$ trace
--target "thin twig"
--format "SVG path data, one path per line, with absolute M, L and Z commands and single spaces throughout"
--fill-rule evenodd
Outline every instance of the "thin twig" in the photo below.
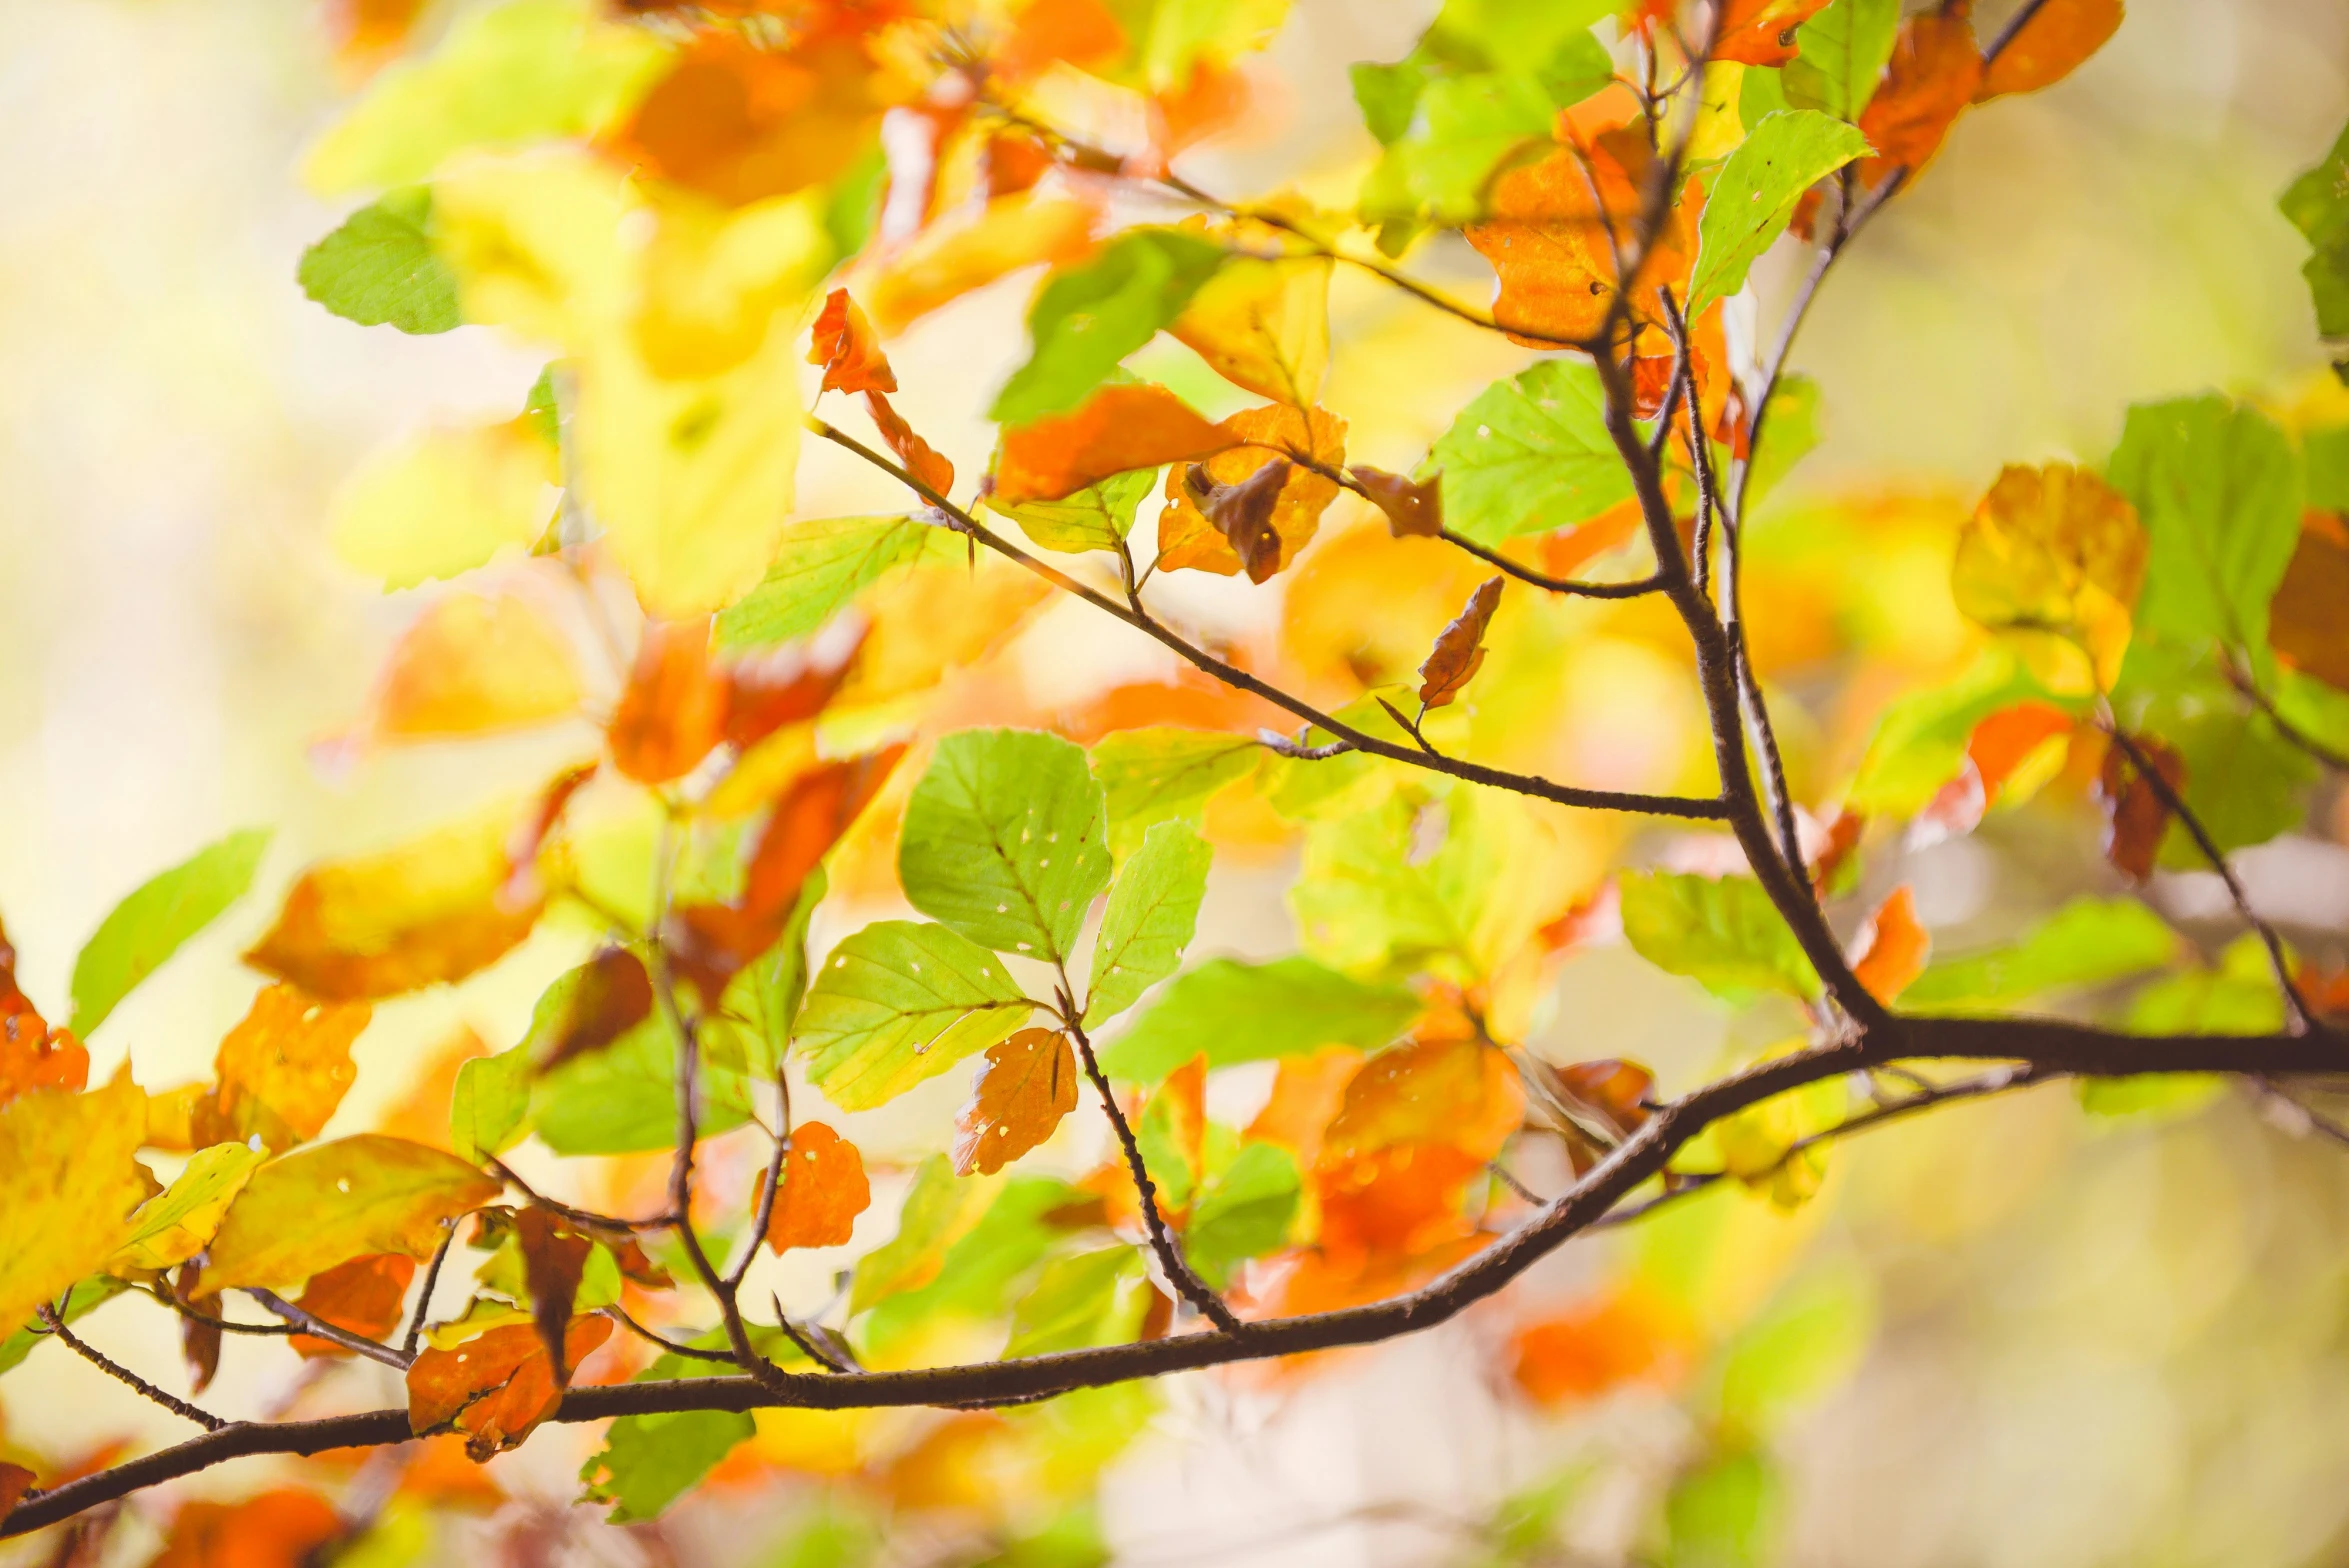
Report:
M 533 1207 L 540 1208 L 585 1228 L 635 1232 L 667 1230 L 676 1223 L 676 1215 L 666 1213 L 642 1219 L 607 1215 L 573 1206 L 547 1196 L 539 1191 L 497 1157 L 491 1156 L 485 1162 L 492 1172 L 523 1195 Z
M 75 1335 L 52 1306 L 44 1304 L 37 1309 L 37 1316 L 47 1330 L 84 1359 L 153 1402 L 213 1432 L 221 1431 L 231 1424 L 152 1384 L 104 1355 Z
M 402 1340 L 401 1353 L 412 1360 L 417 1351 L 442 1269 L 456 1239 L 456 1221 L 443 1221 L 443 1237 L 427 1266 L 418 1296 Z
M 329 1342 L 349 1351 L 403 1371 L 409 1367 L 413 1358 L 391 1347 L 331 1323 L 265 1289 L 247 1287 L 244 1292 L 266 1309 L 299 1328 L 302 1333 Z
M 603 1314 L 643 1339 L 660 1347 L 667 1352 L 691 1359 L 734 1365 L 735 1357 L 731 1352 L 707 1349 L 672 1340 L 636 1320 L 616 1302 L 599 1309 Z
M 2281 737 L 2321 764 L 2336 771 L 2349 773 L 2349 756 L 2309 734 L 2284 716 L 2272 698 L 2267 695 L 2229 653 L 2225 660 L 2226 673 L 2231 684 L 2266 716 Z
M 1257 736 L 1258 743 L 1277 755 L 1294 760 L 1311 761 L 1324 761 L 1356 750 L 1351 741 L 1341 740 L 1317 746 L 1306 745 L 1300 740 L 1291 740 L 1268 729 L 1260 729 Z
M 1603 600 L 1620 600 L 1644 596 L 1661 591 L 1665 584 L 1661 574 L 1653 573 L 1641 578 L 1622 582 L 1596 582 L 1554 577 L 1525 566 L 1490 548 L 1459 535 L 1447 528 L 1439 537 L 1517 579 L 1544 590 L 1570 596 Z
M 809 1333 L 792 1319 L 782 1305 L 779 1295 L 770 1294 L 781 1332 L 812 1361 L 832 1372 L 844 1375 L 863 1375 L 863 1368 L 843 1359 L 823 1343 L 820 1337 Z

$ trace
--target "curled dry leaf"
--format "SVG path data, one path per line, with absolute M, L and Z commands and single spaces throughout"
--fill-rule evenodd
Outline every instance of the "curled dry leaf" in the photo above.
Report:
M 554 1383 L 567 1386 L 573 1364 L 566 1351 L 565 1336 L 580 1282 L 593 1248 L 593 1241 L 547 1210 L 534 1206 L 519 1211 L 514 1222 L 536 1329 L 552 1365 Z
M 726 716 L 726 690 L 711 668 L 710 625 L 706 617 L 682 621 L 647 621 L 630 676 L 607 729 L 613 763 L 621 774 L 640 783 L 662 784 L 691 772 L 721 740 Z
M 1438 537 L 1443 531 L 1440 473 L 1430 474 L 1424 481 L 1362 465 L 1356 465 L 1347 470 L 1365 494 L 1386 518 L 1394 537 Z
M 865 399 L 868 412 L 883 439 L 909 473 L 930 490 L 941 496 L 950 495 L 956 472 L 952 463 L 932 448 L 893 407 L 880 391 L 870 391 Z
M 814 324 L 808 362 L 823 367 L 821 390 L 853 394 L 870 392 L 889 393 L 899 389 L 895 375 L 863 311 L 842 288 L 831 291 Z
M 1873 187 L 1897 168 L 1920 170 L 1937 151 L 1957 116 L 1974 100 L 1984 72 L 1970 18 L 1970 0 L 1957 0 L 1937 10 L 1917 14 L 1902 24 L 1881 84 L 1863 112 L 1858 126 L 1876 152 L 1860 165 L 1862 179 Z
M 1293 468 L 1286 459 L 1276 458 L 1240 481 L 1227 485 L 1214 481 L 1203 464 L 1189 464 L 1182 479 L 1186 495 L 1223 536 L 1251 580 L 1261 584 L 1277 571 L 1281 563 L 1281 539 L 1272 522 L 1273 512 Z
M 404 1297 L 417 1269 L 414 1259 L 390 1252 L 358 1257 L 311 1277 L 294 1304 L 323 1321 L 365 1339 L 383 1341 L 402 1325 Z M 306 1359 L 345 1357 L 356 1354 L 332 1340 L 302 1333 L 291 1338 L 292 1347 Z
M 1985 70 L 1974 101 L 1980 102 L 2005 94 L 2039 90 L 2062 80 L 2105 44 L 2116 32 L 2124 17 L 2124 0 L 2046 0 Z
M 429 1347 L 420 1352 L 406 1374 L 411 1430 L 420 1435 L 447 1424 L 465 1436 L 467 1454 L 479 1462 L 518 1445 L 560 1404 L 563 1385 L 535 1326 L 515 1324 L 491 1329 L 450 1349 Z M 570 1321 L 562 1345 L 565 1365 L 574 1368 L 605 1341 L 612 1329 L 608 1319 L 594 1315 Z
M 1338 485 L 1306 462 L 1334 472 L 1344 461 L 1345 422 L 1321 409 L 1303 410 L 1272 403 L 1235 414 L 1220 425 L 1226 449 L 1204 460 L 1205 494 L 1220 498 L 1238 533 L 1230 532 L 1204 510 L 1187 468 L 1170 472 L 1164 489 L 1168 503 L 1158 522 L 1159 563 L 1162 569 L 1197 569 L 1228 576 L 1244 571 L 1257 583 L 1288 566 L 1313 538 L 1321 515 L 1338 493 Z M 1265 520 L 1271 539 L 1240 512 L 1259 503 L 1255 492 L 1235 496 L 1250 478 L 1269 485 L 1264 470 L 1279 462 L 1283 471 Z M 1234 538 L 1248 538 L 1253 554 L 1243 555 Z M 1299 454 L 1293 466 L 1281 453 Z
M 1421 683 L 1418 694 L 1422 704 L 1430 710 L 1450 704 L 1483 663 L 1485 652 L 1482 643 L 1506 579 L 1497 575 L 1480 584 L 1458 616 L 1441 631 L 1427 660 L 1420 667 Z
M 1931 948 L 1930 935 L 1917 919 L 1912 888 L 1904 883 L 1889 894 L 1871 916 L 1855 944 L 1854 973 L 1870 994 L 1889 1006 L 1924 969 Z
M 1122 383 L 1103 386 L 1074 411 L 1005 431 L 993 494 L 1006 505 L 1063 499 L 1114 474 L 1207 458 L 1232 446 L 1234 438 L 1221 426 L 1211 423 L 1163 387 L 1148 383 Z
M 951 1155 L 957 1174 L 991 1174 L 1043 1143 L 1076 1105 L 1078 1066 L 1067 1034 L 1055 1029 L 1027 1028 L 987 1050 L 983 1065 L 974 1079 L 972 1096 L 958 1113 Z
M 2108 861 L 2134 884 L 2149 879 L 2172 814 L 2160 794 L 2119 744 L 2108 745 L 2096 792 L 2107 817 L 2103 849 Z M 2152 736 L 2132 736 L 2132 744 L 2150 761 L 2172 793 L 2181 797 L 2186 785 L 2185 759 L 2173 748 Z
M 851 1239 L 854 1219 L 870 1205 L 870 1184 L 858 1149 L 823 1122 L 806 1122 L 793 1129 L 783 1169 L 782 1183 L 766 1235 L 767 1245 L 778 1254 L 795 1247 L 825 1247 L 845 1244 Z

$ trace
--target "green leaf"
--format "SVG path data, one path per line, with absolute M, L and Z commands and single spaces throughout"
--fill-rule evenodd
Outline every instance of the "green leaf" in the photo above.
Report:
M 788 524 L 777 553 L 760 585 L 716 618 L 716 639 L 721 649 L 732 650 L 791 641 L 814 633 L 889 569 L 920 554 L 932 530 L 907 515 L 829 518 Z
M 430 192 L 428 187 L 408 187 L 393 191 L 357 211 L 303 254 L 296 276 L 305 294 L 334 314 L 365 326 L 388 324 L 407 334 L 425 335 L 446 332 L 461 324 L 455 273 L 432 248 L 429 238 Z
M 1921 1013 L 1956 1012 L 2021 1003 L 2055 993 L 2103 986 L 2168 965 L 2178 956 L 2182 940 L 2157 914 L 2131 898 L 2077 898 L 2009 945 L 1984 952 L 1935 960 L 1902 994 L 1902 1008 Z
M 1901 0 L 1834 0 L 1797 30 L 1798 57 L 1782 69 L 1782 86 L 1786 102 L 1793 107 L 1821 111 L 1843 121 L 1856 123 L 1874 95 L 1892 53 L 1901 17 Z
M 2278 203 L 2281 211 L 2309 241 L 2313 252 L 2303 271 L 2314 299 L 2320 335 L 2330 338 L 2349 336 L 2349 128 L 2345 128 L 2323 161 L 2294 180 Z
M 1288 1151 L 1270 1143 L 1248 1142 L 1194 1204 L 1183 1240 L 1186 1258 L 1211 1289 L 1226 1289 L 1239 1264 L 1283 1247 L 1300 1203 L 1301 1181 L 1296 1162 Z
M 1347 1045 L 1371 1051 L 1390 1043 L 1406 1029 L 1421 1009 L 1418 999 L 1404 987 L 1360 982 L 1301 956 L 1255 964 L 1220 958 L 1175 978 L 1148 1012 L 1101 1054 L 1103 1071 L 1124 1082 L 1154 1083 L 1198 1054 L 1205 1054 L 1211 1067 L 1311 1053 L 1328 1045 Z
M 1032 1288 L 1014 1306 L 1010 1338 L 1003 1355 L 1008 1359 L 1128 1342 L 1138 1336 L 1151 1294 L 1140 1255 L 1133 1247 L 1119 1245 L 1056 1259 L 1044 1266 Z
M 588 0 L 512 0 L 458 20 L 430 55 L 390 67 L 377 76 L 356 106 L 315 144 L 303 171 L 313 188 L 330 193 L 426 180 L 448 157 L 463 150 L 592 135 L 617 119 L 673 57 L 672 47 L 648 31 L 600 19 Z
M 1850 809 L 1870 815 L 1908 817 L 1924 807 L 1963 767 L 1974 727 L 1992 714 L 2025 701 L 2047 701 L 2071 708 L 2079 702 L 2056 697 L 2005 650 L 1986 651 L 1965 674 L 1949 684 L 1913 692 L 1893 702 L 1879 722 L 1846 798 Z
M 1721 1358 L 1719 1405 L 1722 1417 L 1740 1431 L 1758 1431 L 1787 1414 L 1789 1408 L 1810 1401 L 1840 1385 L 1857 1367 L 1868 1348 L 1878 1319 L 1871 1277 L 1847 1263 L 1800 1276 L 1757 1319 L 1741 1328 Z
M 1779 991 L 1807 999 L 1818 995 L 1819 981 L 1800 947 L 1759 882 L 1748 876 L 1711 877 L 1659 872 L 1626 873 L 1619 881 L 1624 935 L 1635 951 L 1659 968 L 1694 979 L 1725 1000 L 1739 1001 L 1756 991 Z
M 819 864 L 803 882 L 792 913 L 776 943 L 729 982 L 720 1010 L 745 1030 L 746 1052 L 752 1074 L 772 1081 L 784 1061 L 793 1029 L 805 1000 L 809 977 L 807 934 L 814 911 L 829 891 L 828 872 Z
M 1176 319 L 1200 287 L 1221 267 L 1228 254 L 1221 246 L 1194 235 L 1171 229 L 1135 229 L 1122 234 L 1082 262 L 1056 272 L 1045 283 L 1029 313 L 1032 353 L 998 394 L 988 417 L 1005 425 L 1023 425 L 1076 407 L 1118 367 L 1119 362 Z
M 1193 935 L 1212 857 L 1211 848 L 1187 825 L 1169 821 L 1152 827 L 1113 885 L 1095 946 L 1083 1023 L 1092 1028 L 1127 1008 L 1154 984 L 1175 972 Z
M 1520 535 L 1544 532 L 1584 521 L 1631 495 L 1631 480 L 1604 425 L 1605 397 L 1594 368 L 1577 360 L 1553 359 L 1485 389 L 1460 414 L 1434 447 L 1418 477 L 1441 471 L 1447 526 L 1473 541 L 1490 546 Z
M 73 1011 L 68 1029 L 85 1040 L 121 1001 L 190 939 L 241 898 L 248 889 L 272 835 L 266 829 L 235 832 L 147 882 L 123 899 L 108 915 L 78 955 L 71 980 Z
M 553 360 L 544 367 L 526 395 L 523 417 L 548 448 L 559 451 L 561 443 L 561 408 L 556 383 L 556 373 L 562 362 Z
M 947 1156 L 932 1155 L 921 1163 L 900 1208 L 897 1230 L 893 1238 L 860 1258 L 855 1267 L 849 1305 L 854 1315 L 892 1296 L 922 1287 L 936 1276 L 948 1249 L 978 1223 L 1007 1178 L 996 1176 L 957 1177 Z
M 1766 1456 L 1756 1451 L 1736 1450 L 1714 1456 L 1678 1476 L 1665 1500 L 1664 1516 L 1669 1547 L 1663 1560 L 1681 1568 L 1759 1568 L 1775 1559 L 1780 1519 L 1784 1510 L 1784 1481 Z
M 133 1215 L 131 1232 L 109 1263 L 109 1267 L 167 1269 L 201 1252 L 218 1228 L 227 1208 L 268 1153 L 256 1144 L 224 1142 L 196 1151 L 166 1191 L 140 1205 Z
M 2330 511 L 2349 511 L 2349 425 L 2339 425 L 2305 432 L 2302 439 L 2306 479 L 2306 500 L 2309 505 Z
M 1744 286 L 1750 265 L 1783 234 L 1801 197 L 1816 181 L 1870 150 L 1868 142 L 1855 128 L 1832 116 L 1804 108 L 1766 116 L 1729 155 L 1716 175 L 1699 224 L 1700 247 L 1690 286 L 1688 312 L 1692 317 L 1715 300 L 1737 293 Z
M 528 1133 L 532 1095 L 531 1057 L 527 1050 L 518 1048 L 493 1055 L 469 1059 L 459 1066 L 452 1094 L 450 1113 L 451 1145 L 460 1157 L 475 1165 L 510 1148 Z
M 2283 432 L 2265 414 L 2215 395 L 2132 407 L 2110 466 L 2110 479 L 2135 505 L 2150 537 L 2146 573 L 2136 612 L 2138 631 L 2170 634 L 2190 642 L 2223 641 L 2249 649 L 2266 643 L 2269 605 L 2296 545 L 2302 508 L 2302 484 L 2297 457 Z
M 987 947 L 1056 963 L 1069 957 L 1092 900 L 1108 883 L 1112 863 L 1104 839 L 1105 796 L 1087 768 L 1084 751 L 1061 737 L 1034 731 L 999 729 L 956 732 L 942 739 L 907 805 L 899 854 L 899 875 L 909 903 L 953 930 Z
M 1109 824 L 1108 839 L 1113 855 L 1122 860 L 1138 848 L 1150 827 L 1162 822 L 1184 822 L 1196 828 L 1208 800 L 1224 787 L 1249 773 L 1260 761 L 1259 743 L 1249 737 L 1168 727 L 1153 727 L 1112 733 L 1096 743 L 1090 753 L 1090 768 L 1104 790 Z
M 1140 503 L 1156 488 L 1158 469 L 1140 469 L 1118 474 L 1063 499 L 1006 505 L 989 496 L 987 508 L 1015 521 L 1029 540 L 1041 548 L 1071 554 L 1115 550 L 1132 528 Z M 991 469 L 1000 469 L 999 454 Z
M 840 943 L 825 961 L 800 1014 L 794 1043 L 810 1063 L 810 1080 L 843 1110 L 869 1110 L 1014 1033 L 1035 1007 L 996 958 L 946 927 L 903 920 L 871 924 Z
M 640 1153 L 673 1147 L 677 1130 L 674 1078 L 678 1038 L 672 1025 L 657 1011 L 604 1049 L 574 1058 L 540 1077 L 533 1092 L 528 1121 L 542 1142 L 560 1155 Z M 727 1031 L 708 1031 L 702 1043 L 700 1134 L 714 1136 L 748 1121 L 752 1108 L 745 1061 Z M 506 1054 L 526 1054 L 526 1045 Z
M 1769 115 L 1793 108 L 1786 95 L 1782 69 L 1750 66 L 1743 71 L 1740 84 L 1739 112 L 1741 124 L 1749 130 Z
M 587 1460 L 580 1477 L 588 1484 L 584 1500 L 613 1505 L 606 1521 L 624 1525 L 653 1518 L 697 1484 L 739 1444 L 755 1434 L 755 1424 L 749 1412 L 704 1410 L 621 1417 L 608 1428 L 603 1447 Z
M 1821 437 L 1821 390 L 1816 380 L 1799 372 L 1782 375 L 1771 400 L 1769 417 L 1754 448 L 1746 482 L 1749 507 L 1757 506 L 1773 491 L 1799 461 L 1817 447 Z
M 2298 747 L 2285 740 L 2262 714 L 2233 705 L 2200 709 L 2193 717 L 2161 727 L 2156 733 L 2178 751 L 2186 766 L 2185 801 L 2222 852 L 2263 843 L 2300 826 L 2306 818 L 2309 790 L 2318 778 L 2318 766 Z M 2175 870 L 2207 870 L 2207 861 L 2182 824 L 2173 822 L 2161 845 L 2159 864 Z
M 882 1300 L 862 1326 L 862 1343 L 880 1357 L 911 1333 L 948 1317 L 987 1321 L 1001 1318 L 1017 1288 L 1067 1233 L 1046 1217 L 1081 1196 L 1072 1186 L 1050 1178 L 1014 1177 L 1004 1182 L 975 1224 L 968 1225 L 935 1262 L 932 1271 L 914 1286 Z
M 866 1568 L 877 1560 L 887 1537 L 881 1521 L 842 1495 L 846 1488 L 818 1489 L 815 1516 L 796 1522 L 792 1534 L 779 1553 L 767 1559 L 772 1568 Z
M 68 1324 L 78 1320 L 97 1306 L 131 1288 L 130 1282 L 105 1275 L 92 1275 L 74 1284 L 69 1290 L 62 1316 Z M 0 1374 L 4 1374 L 22 1363 L 35 1347 L 51 1337 L 44 1328 L 37 1332 L 33 1325 L 28 1324 L 0 1340 Z

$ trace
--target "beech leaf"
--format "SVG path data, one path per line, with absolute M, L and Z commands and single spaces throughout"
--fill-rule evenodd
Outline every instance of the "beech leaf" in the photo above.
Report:
M 135 987 L 246 893 L 271 836 L 265 829 L 236 832 L 153 878 L 123 899 L 107 916 L 76 958 L 71 985 L 73 1011 L 67 1029 L 85 1039 Z
M 871 1204 L 871 1190 L 859 1150 L 825 1123 L 809 1121 L 794 1126 L 784 1163 L 782 1182 L 765 1238 L 768 1246 L 778 1254 L 796 1247 L 842 1246 L 852 1238 L 854 1220 Z
M 957 1175 L 992 1174 L 1045 1141 L 1077 1103 L 1078 1064 L 1066 1033 L 1057 1029 L 1029 1027 L 990 1047 L 973 1083 L 972 1095 L 959 1112 L 950 1156 Z
M 390 1252 L 428 1259 L 440 1244 L 443 1224 L 496 1199 L 502 1184 L 449 1154 L 405 1139 L 370 1133 L 306 1147 L 272 1160 L 253 1173 L 210 1244 L 197 1290 L 206 1295 L 240 1284 L 279 1289 L 297 1284 L 355 1257 Z
M 1420 667 L 1421 682 L 1418 695 L 1423 707 L 1431 709 L 1450 705 L 1484 661 L 1483 638 L 1498 604 L 1506 578 L 1496 576 L 1479 585 L 1461 612 L 1440 632 L 1430 654 Z

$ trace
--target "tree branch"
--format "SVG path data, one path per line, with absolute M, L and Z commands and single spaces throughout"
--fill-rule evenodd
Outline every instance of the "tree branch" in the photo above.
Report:
M 51 1307 L 45 1304 L 37 1309 L 37 1316 L 46 1329 L 79 1356 L 158 1405 L 213 1432 L 222 1431 L 229 1423 L 156 1386 L 107 1357 L 74 1334 L 61 1316 Z
M 413 1357 L 331 1323 L 265 1289 L 246 1288 L 245 1293 L 265 1308 L 306 1334 L 405 1372 Z

